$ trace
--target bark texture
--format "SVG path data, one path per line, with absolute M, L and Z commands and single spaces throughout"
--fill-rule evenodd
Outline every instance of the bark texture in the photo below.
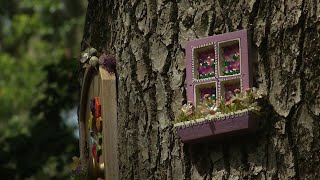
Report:
M 120 175 L 121 179 L 170 179 L 174 180 L 195 179 L 320 179 L 320 48 L 320 0 L 298 0 L 294 1 L 280 0 L 163 0 L 152 1 L 140 0 L 108 0 L 89 0 L 84 36 L 91 46 L 113 52 L 117 57 L 119 153 Z M 184 87 L 185 76 L 185 44 L 186 40 L 243 29 L 251 29 L 252 45 L 255 51 L 253 60 L 254 74 L 254 86 L 267 90 L 269 106 L 264 128 L 255 135 L 243 136 L 220 142 L 210 142 L 193 145 L 182 144 L 173 132 L 173 122 L 186 98 L 186 91 Z

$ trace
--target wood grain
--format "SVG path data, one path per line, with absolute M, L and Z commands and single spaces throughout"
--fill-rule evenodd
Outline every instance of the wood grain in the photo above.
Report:
M 107 179 L 118 180 L 119 178 L 118 150 L 118 137 L 117 114 L 117 97 L 116 80 L 115 75 L 111 75 L 104 69 L 101 68 L 99 69 L 101 81 L 98 81 L 101 83 L 99 88 L 102 102 L 102 107 L 103 133 L 103 143 L 105 163 L 105 178 Z

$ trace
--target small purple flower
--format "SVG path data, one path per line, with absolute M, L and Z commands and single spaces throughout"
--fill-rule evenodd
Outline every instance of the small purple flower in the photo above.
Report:
M 115 74 L 116 72 L 116 60 L 114 56 L 110 54 L 103 53 L 99 58 L 99 64 L 111 74 Z
M 93 115 L 95 111 L 95 105 L 94 107 L 95 101 L 93 97 L 90 101 L 90 109 L 92 113 Z
M 77 166 L 75 170 L 74 171 L 75 174 L 80 174 L 82 171 L 83 170 L 81 166 Z
M 201 67 L 199 69 L 199 73 L 201 74 L 205 74 L 205 69 Z

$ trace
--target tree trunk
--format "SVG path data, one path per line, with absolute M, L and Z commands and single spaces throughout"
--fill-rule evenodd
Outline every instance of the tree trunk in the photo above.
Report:
M 119 151 L 120 179 L 170 179 L 174 180 L 193 179 L 320 179 L 320 79 L 320 0 L 302 0 L 292 1 L 265 0 L 237 1 L 231 0 L 161 1 L 89 0 L 84 34 L 84 38 L 91 46 L 116 54 L 117 60 L 118 104 L 118 133 Z M 269 112 L 265 120 L 264 128 L 255 134 L 217 142 L 209 142 L 191 145 L 181 143 L 173 128 L 174 119 L 179 113 L 182 105 L 186 102 L 185 77 L 185 44 L 188 40 L 244 29 L 251 30 L 252 45 L 256 52 L 253 59 L 254 77 L 254 86 L 264 89 L 268 92 L 267 96 L 270 108 L 264 110 Z

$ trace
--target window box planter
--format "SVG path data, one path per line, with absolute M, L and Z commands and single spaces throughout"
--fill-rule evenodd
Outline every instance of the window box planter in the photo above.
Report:
M 210 119 L 202 118 L 184 122 L 177 123 L 174 125 L 177 131 L 177 134 L 184 143 L 191 143 L 200 142 L 206 140 L 215 140 L 223 138 L 227 136 L 250 133 L 254 132 L 258 129 L 259 125 L 259 120 L 256 114 L 248 110 L 243 110 L 230 114 L 223 115 L 219 117 L 217 117 Z

